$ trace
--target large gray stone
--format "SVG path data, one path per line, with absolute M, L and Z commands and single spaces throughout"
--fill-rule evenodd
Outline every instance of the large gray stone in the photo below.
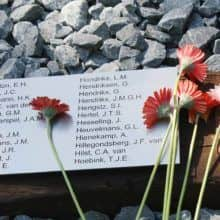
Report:
M 18 44 L 23 44 L 25 48 L 24 54 L 27 56 L 41 55 L 42 49 L 42 42 L 39 36 L 38 29 L 36 26 L 29 22 L 25 21 L 21 22 L 19 22 L 14 25 L 14 28 L 12 33 L 14 38 Z
M 220 72 L 220 55 L 218 54 L 214 55 L 213 55 L 208 58 L 205 62 L 208 66 L 208 71 L 213 72 Z
M 140 50 L 134 49 L 131 48 L 126 46 L 122 46 L 120 49 L 119 56 L 119 61 L 129 58 L 137 57 L 140 56 L 141 52 Z
M 45 42 L 49 43 L 50 41 L 50 39 L 54 39 L 56 35 L 58 27 L 57 29 L 57 25 L 58 26 L 57 22 L 56 22 L 51 19 L 47 20 L 46 20 L 38 24 L 38 26 L 41 36 Z
M 50 75 L 54 75 L 52 76 L 59 75 L 63 75 L 63 72 L 61 71 L 59 66 L 57 62 L 53 60 L 54 61 L 49 61 L 47 64 L 47 68 L 49 69 L 50 73 Z
M 50 20 L 54 21 L 54 23 L 62 24 L 64 23 L 64 19 L 61 13 L 59 12 L 61 11 L 55 10 L 47 14 L 46 15 L 44 20 Z
M 178 63 L 177 52 L 176 54 L 177 49 L 175 48 L 169 48 L 171 49 L 167 49 L 166 58 L 165 63 L 168 65 L 172 66 L 176 66 Z
M 112 35 L 114 35 L 125 26 L 130 23 L 132 22 L 126 17 L 113 17 L 113 18 L 107 21 L 107 24 Z
M 117 61 L 111 61 L 113 62 L 103 64 L 103 65 L 96 69 L 94 72 L 102 72 L 100 73 L 105 72 L 112 72 L 119 71 L 120 69 L 119 62 Z
M 193 8 L 192 5 L 188 5 L 188 6 L 181 8 L 174 9 L 169 11 L 168 13 L 163 16 L 158 25 L 161 29 L 169 33 L 174 34 L 182 34 L 184 30 L 189 17 L 191 13 Z
M 163 5 L 164 10 L 168 12 L 169 11 L 176 8 L 182 8 L 186 6 L 188 4 L 192 4 L 197 7 L 201 6 L 200 5 L 200 0 L 183 0 L 185 1 L 181 0 L 164 0 Z
M 120 70 L 134 70 L 138 69 L 141 65 L 140 59 L 139 59 L 136 57 L 130 57 L 132 58 L 127 58 L 120 61 L 119 62 Z
M 148 24 L 145 31 L 145 37 L 151 39 L 155 40 L 162 43 L 168 43 L 172 42 L 173 39 L 172 39 L 171 35 L 170 35 L 167 33 L 162 32 L 157 26 L 152 25 Z
M 3 39 L 7 38 L 7 37 L 12 30 L 13 26 L 13 22 L 11 20 L 3 10 L 0 10 L 0 39 Z
M 80 64 L 80 66 L 74 67 L 67 67 L 66 70 L 67 68 L 67 73 L 65 74 L 70 74 L 71 75 L 76 74 L 80 74 L 84 73 L 84 69 L 85 70 Z
M 166 57 L 166 50 L 164 45 L 155 41 L 147 40 L 146 40 L 148 44 L 148 48 L 145 53 L 144 51 L 143 57 L 142 64 L 144 67 L 156 67 L 160 66 L 162 62 L 163 62 Z
M 120 47 L 122 46 L 122 42 L 117 40 L 118 39 L 106 39 L 108 40 L 104 41 L 102 48 L 103 53 L 107 58 L 112 59 L 118 59 L 119 55 Z
M 56 26 L 55 38 L 64 38 L 70 34 L 70 32 L 71 34 L 73 30 L 72 29 L 70 26 L 65 26 L 58 24 Z
M 114 6 L 121 2 L 121 0 L 99 0 L 99 2 L 103 4 L 105 6 Z
M 4 52 L 0 52 L 0 66 L 8 59 L 10 58 L 10 53 L 6 51 Z
M 209 17 L 210 17 L 220 12 L 220 0 L 205 0 L 205 1 L 199 9 L 199 12 L 203 15 Z
M 57 46 L 55 50 L 55 56 L 58 61 L 65 67 L 74 67 L 79 65 L 80 63 L 80 57 L 76 49 L 67 45 L 60 45 L 62 46 Z
M 90 55 L 91 51 L 87 48 L 85 48 L 78 46 L 74 45 L 76 46 L 73 46 L 77 51 L 80 57 L 80 61 L 81 60 L 84 62 L 86 62 L 88 58 Z
M 34 21 L 42 17 L 44 11 L 42 7 L 37 4 L 28 4 L 19 7 L 13 10 L 10 16 L 14 22 L 23 21 Z
M 51 19 L 48 19 L 38 24 L 38 26 L 41 36 L 45 42 L 50 43 L 51 39 L 59 38 L 63 38 L 70 34 L 72 32 L 72 28 L 71 27 L 62 25 L 59 21 Z
M 40 0 L 40 1 L 47 10 L 51 10 L 51 11 L 59 9 L 62 9 L 62 7 L 71 1 L 73 0 Z
M 196 47 L 203 48 L 205 47 L 211 42 L 220 36 L 220 30 L 213 27 L 200 27 L 192 29 L 191 29 L 186 32 L 179 43 L 180 48 L 186 44 L 192 44 L 196 46 Z
M 0 7 L 5 6 L 10 2 L 7 0 L 0 0 Z
M 218 18 L 216 15 L 210 18 L 204 18 L 203 21 L 206 26 L 218 27 Z
M 103 4 L 99 3 L 98 3 L 94 5 L 89 8 L 88 13 L 95 19 L 99 19 L 99 17 L 104 8 Z
M 36 70 L 31 72 L 25 73 L 25 78 L 34 77 L 45 77 L 50 75 L 50 73 L 49 69 L 45 67 L 42 67 Z
M 113 9 L 113 13 L 115 17 L 125 17 L 129 19 L 130 21 L 131 22 L 136 24 L 140 22 L 141 21 L 140 17 L 136 14 L 136 7 L 129 4 L 119 3 L 121 4 L 116 5 Z
M 205 209 L 201 209 L 200 212 L 200 220 L 219 220 L 220 218 L 220 211 L 218 210 Z
M 13 31 L 12 33 L 13 37 L 18 44 L 25 42 L 27 40 L 31 40 L 38 39 L 38 31 L 37 27 L 30 22 L 26 21 L 21 21 L 23 22 L 19 22 L 14 25 Z
M 208 18 L 204 18 L 203 21 L 206 26 L 209 26 L 218 27 L 218 18 L 215 14 L 215 16 Z
M 148 20 L 152 22 L 150 23 L 157 23 L 158 20 L 164 15 L 164 11 L 160 10 L 162 9 L 157 9 L 149 7 L 140 7 L 139 10 L 139 14 L 144 18 L 148 19 Z
M 85 216 L 86 220 L 110 220 L 110 218 L 106 215 L 102 213 L 94 211 L 89 211 L 85 213 Z M 78 220 L 80 220 L 79 218 Z
M 67 24 L 71 26 L 75 29 L 78 30 L 80 29 L 87 24 L 88 6 L 88 4 L 86 0 L 74 0 L 76 1 L 72 1 L 67 4 L 62 8 L 61 13 L 63 16 L 64 20 Z
M 219 39 L 215 40 L 215 41 L 213 49 L 213 53 L 216 54 L 220 54 L 220 39 Z
M 97 36 L 92 34 L 82 33 L 77 33 L 77 32 L 70 35 L 66 38 L 65 38 L 64 42 L 71 45 L 75 45 L 83 47 L 92 49 L 97 48 L 99 48 L 101 46 L 102 38 L 101 38 Z
M 36 62 L 32 62 L 27 64 L 26 63 L 25 71 L 24 75 L 25 77 L 36 70 L 40 68 L 40 63 Z
M 11 6 L 12 11 L 13 10 L 18 7 L 28 4 L 34 4 L 35 2 L 35 0 L 14 0 Z
M 203 18 L 197 13 L 193 13 L 190 18 L 189 20 L 188 29 L 199 27 L 205 26 L 204 25 Z
M 106 39 L 110 37 L 110 33 L 108 27 L 104 21 L 92 20 L 91 20 L 90 24 L 83 27 L 80 31 L 80 33 L 87 33 L 96 35 L 102 38 L 102 39 Z
M 18 59 L 14 58 L 10 58 L 1 66 L 0 71 L 0 77 L 3 78 L 22 78 L 24 75 L 25 68 L 25 64 L 21 61 Z
M 141 50 L 145 50 L 147 47 L 147 45 L 143 36 L 140 32 L 136 31 L 138 32 L 135 32 L 124 40 L 123 41 L 124 44 L 133 48 Z
M 134 220 L 139 207 L 125 207 L 123 208 L 122 208 L 119 214 L 118 213 L 114 219 L 115 220 Z M 153 212 L 146 206 L 145 206 L 142 213 L 141 217 L 144 217 L 148 219 L 149 220 L 155 220 L 155 218 Z
M 108 21 L 109 21 L 114 17 L 116 16 L 114 13 L 113 7 L 105 7 L 100 14 L 99 19 L 102 20 L 106 21 L 108 25 Z
M 137 4 L 140 6 L 146 7 L 151 6 L 152 6 L 152 0 L 136 0 Z
M 12 58 L 18 58 L 26 56 L 25 55 L 25 45 L 23 44 L 17 44 L 19 45 L 15 45 L 12 51 Z
M 92 67 L 93 68 L 97 68 L 104 64 L 109 62 L 109 59 L 102 55 L 103 54 L 97 53 L 92 53 L 91 55 L 86 62 L 85 65 L 86 68 Z
M 142 58 L 141 51 L 139 50 L 133 49 L 129 47 L 125 46 L 122 46 L 120 50 L 119 56 L 119 60 L 120 70 L 132 70 L 137 69 L 141 66 L 141 62 Z
M 13 48 L 9 43 L 4 40 L 0 40 L 0 52 L 4 52 L 7 51 L 7 52 L 12 50 Z
M 140 32 L 134 25 L 135 24 L 129 24 L 127 25 L 119 31 L 116 34 L 117 39 L 121 40 L 123 43 L 124 44 L 131 47 L 136 49 L 145 50 L 147 47 L 147 45 L 143 36 Z

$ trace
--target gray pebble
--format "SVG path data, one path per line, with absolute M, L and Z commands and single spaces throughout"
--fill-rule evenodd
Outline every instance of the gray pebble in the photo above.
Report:
M 25 73 L 25 77 L 27 78 L 32 77 L 46 77 L 50 75 L 50 72 L 48 68 L 44 67 L 43 67 L 41 68 L 40 68 L 36 70 L 31 72 Z
M 83 26 L 87 24 L 88 6 L 88 4 L 86 0 L 74 0 L 76 1 L 72 1 L 67 4 L 62 8 L 61 13 L 63 17 L 65 22 L 72 27 L 77 30 L 81 29 Z
M 166 50 L 164 45 L 158 42 L 149 40 L 146 40 L 148 44 L 148 48 L 145 53 L 144 51 L 143 57 L 142 64 L 144 67 L 159 67 L 166 57 Z
M 171 34 L 182 34 L 185 28 L 185 26 L 191 13 L 193 8 L 192 5 L 189 5 L 182 8 L 179 8 L 171 10 L 166 14 L 163 16 L 158 25 L 161 29 Z
M 40 5 L 36 4 L 28 4 L 19 7 L 13 10 L 10 16 L 14 22 L 23 21 L 34 21 L 42 17 L 43 13 L 43 9 Z
M 104 41 L 102 48 L 103 53 L 107 58 L 112 59 L 118 59 L 119 55 L 119 52 L 122 45 L 122 42 L 116 39 L 108 39 Z
M 98 19 L 100 15 L 104 8 L 103 4 L 99 3 L 98 3 L 94 5 L 89 8 L 88 12 L 94 19 Z
M 91 20 L 90 24 L 83 27 L 79 32 L 82 33 L 86 33 L 93 34 L 102 38 L 102 39 L 106 39 L 110 37 L 110 33 L 108 27 L 105 22 L 106 21 Z
M 1 66 L 0 71 L 0 77 L 5 78 L 23 78 L 25 69 L 25 66 L 23 62 L 18 59 L 14 58 L 10 58 Z
M 145 33 L 145 37 L 150 39 L 155 40 L 162 43 L 168 43 L 172 42 L 173 39 L 172 39 L 171 35 L 170 35 L 167 33 L 162 32 L 157 26 L 152 25 L 148 24 L 146 27 Z
M 183 35 L 183 36 L 179 44 L 180 48 L 181 47 L 186 44 L 192 44 L 196 46 L 196 47 L 203 48 L 209 44 L 211 42 L 220 36 L 220 30 L 213 27 L 196 27 L 198 28 L 190 29 Z
M 76 32 L 72 34 L 71 34 L 66 38 L 65 38 L 64 42 L 71 45 L 75 45 L 83 47 L 92 49 L 100 47 L 102 42 L 102 38 L 99 37 L 93 34 L 82 33 L 78 33 Z
M 79 65 L 80 63 L 80 58 L 78 53 L 75 48 L 71 47 L 67 45 L 60 45 L 62 46 L 57 46 L 55 50 L 55 56 L 59 63 L 60 63 L 65 67 L 74 67 Z
M 122 208 L 119 214 L 118 213 L 114 219 L 115 220 L 134 220 L 138 209 L 138 207 L 126 207 Z M 148 219 L 149 220 L 155 220 L 155 218 L 153 213 L 146 205 L 143 210 L 141 218 L 142 217 L 144 217 Z
M 208 66 L 208 71 L 213 72 L 220 72 L 220 55 L 218 54 L 217 54 L 210 56 L 205 62 Z
M 3 10 L 0 10 L 0 39 L 4 39 L 7 38 L 7 37 L 12 30 L 13 26 L 13 24 L 11 20 Z
M 111 61 L 113 62 L 103 64 L 103 65 L 96 69 L 94 72 L 112 72 L 119 71 L 120 69 L 119 62 L 117 61 Z

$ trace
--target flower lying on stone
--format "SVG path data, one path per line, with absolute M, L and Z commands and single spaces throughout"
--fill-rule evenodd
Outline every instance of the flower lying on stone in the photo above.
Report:
M 160 89 L 158 93 L 157 91 L 154 92 L 154 96 L 149 96 L 147 100 L 145 101 L 143 109 L 144 119 L 145 119 L 144 124 L 148 127 L 146 128 L 151 128 L 158 120 L 169 117 L 169 116 L 171 112 L 171 108 L 170 101 L 172 97 L 172 93 L 171 89 L 163 88 L 164 89 Z
M 32 100 L 30 104 L 34 110 L 37 110 L 41 112 L 45 118 L 51 119 L 55 117 L 57 115 L 69 111 L 69 106 L 63 103 L 60 103 L 60 100 L 56 99 L 53 98 L 53 99 L 46 97 L 37 97 Z
M 191 80 L 195 81 L 197 80 L 201 82 L 204 81 L 207 75 L 207 66 L 203 61 L 205 57 L 205 53 L 203 52 L 198 48 L 192 45 L 185 45 L 184 47 L 177 49 L 177 56 L 179 60 L 180 70 L 180 74 L 187 75 Z

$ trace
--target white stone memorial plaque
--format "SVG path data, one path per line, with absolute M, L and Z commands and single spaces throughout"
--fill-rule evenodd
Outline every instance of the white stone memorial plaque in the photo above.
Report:
M 61 118 L 54 123 L 53 133 L 54 141 L 66 170 L 79 170 L 124 167 L 131 167 L 153 165 L 156 160 L 167 125 L 167 123 L 159 123 L 151 129 L 146 129 L 143 123 L 142 110 L 144 102 L 148 96 L 153 94 L 154 91 L 164 87 L 173 87 L 176 76 L 176 68 L 162 68 L 158 69 L 151 69 L 109 73 L 96 73 L 79 75 L 3 80 L 0 83 L 0 174 L 11 174 L 44 172 L 57 171 L 59 170 L 51 150 L 47 137 L 45 122 L 40 119 L 37 111 L 34 111 L 29 104 L 32 99 L 38 96 L 46 96 L 59 99 L 70 106 L 69 117 Z M 162 162 L 166 164 L 166 156 Z M 176 161 L 179 162 L 179 155 Z

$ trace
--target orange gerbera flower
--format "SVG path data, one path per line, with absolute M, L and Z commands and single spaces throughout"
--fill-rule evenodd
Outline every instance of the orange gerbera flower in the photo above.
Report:
M 144 120 L 144 124 L 145 124 L 147 128 L 151 128 L 158 120 L 169 117 L 169 115 L 171 111 L 170 101 L 172 97 L 172 93 L 171 89 L 163 88 L 164 89 L 160 89 L 159 92 L 155 91 L 154 94 L 154 96 L 149 96 L 145 102 L 144 104 L 143 111 L 144 117 L 143 115 Z
M 192 80 L 194 81 L 197 80 L 201 82 L 204 81 L 207 75 L 207 66 L 203 61 L 205 57 L 205 53 L 203 52 L 198 48 L 192 45 L 185 45 L 184 47 L 177 49 L 177 56 L 179 60 L 181 74 L 186 75 Z
M 204 99 L 203 92 L 199 90 L 198 91 L 198 87 L 196 84 L 189 80 L 181 80 L 179 83 L 178 88 L 177 95 L 179 99 L 179 104 L 181 108 L 185 108 L 199 113 L 205 113 L 207 109 L 207 105 L 205 100 Z
M 36 97 L 38 98 L 34 98 L 30 103 L 30 104 L 34 110 L 37 110 L 41 112 L 44 116 L 45 117 L 51 119 L 57 115 L 63 113 L 64 113 L 67 111 L 69 111 L 69 106 L 63 103 L 60 103 L 60 100 L 56 99 L 52 99 L 47 97 Z

